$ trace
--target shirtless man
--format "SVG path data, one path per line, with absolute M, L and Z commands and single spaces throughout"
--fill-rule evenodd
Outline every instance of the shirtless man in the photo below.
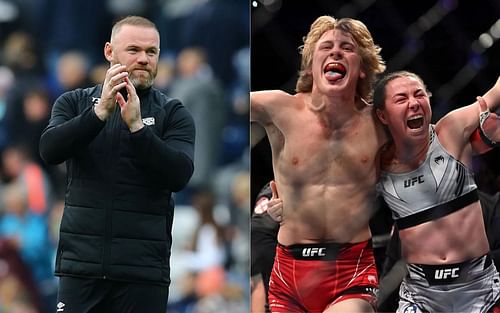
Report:
M 376 75 L 384 71 L 385 66 L 380 54 L 380 47 L 374 44 L 371 34 L 361 21 L 346 18 L 338 20 L 328 16 L 321 16 L 313 23 L 303 45 L 301 70 L 294 95 L 277 90 L 251 92 L 251 120 L 264 126 L 271 145 L 274 173 L 279 195 L 283 202 L 283 217 L 278 235 L 278 245 L 269 288 L 269 304 L 272 312 L 373 312 L 375 300 L 374 293 L 379 284 L 370 239 L 369 220 L 373 213 L 376 193 L 375 186 L 379 170 L 379 151 L 386 141 L 384 130 L 377 120 L 372 107 L 366 105 L 371 96 L 371 87 Z

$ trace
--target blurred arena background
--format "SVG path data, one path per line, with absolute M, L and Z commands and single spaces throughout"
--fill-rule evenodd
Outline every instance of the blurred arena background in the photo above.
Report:
M 312 22 L 321 15 L 329 15 L 338 18 L 348 17 L 358 19 L 366 24 L 375 41 L 382 49 L 381 54 L 387 65 L 386 72 L 409 70 L 420 75 L 433 95 L 431 101 L 434 122 L 451 110 L 474 102 L 477 95 L 481 95 L 495 83 L 500 74 L 500 1 L 494 0 L 472 1 L 444 0 L 401 1 L 391 0 L 312 0 L 308 1 L 256 0 L 251 2 L 251 91 L 280 89 L 293 94 L 301 60 L 298 49 Z M 397 267 L 391 268 L 399 257 L 396 251 L 397 241 L 390 241 L 393 222 L 388 209 L 382 200 L 378 200 L 380 208 L 370 222 L 373 239 L 374 251 L 379 275 L 383 281 L 380 286 L 378 309 L 384 312 L 394 312 L 397 307 L 399 285 L 404 273 L 390 276 L 398 271 Z M 273 177 L 270 146 L 267 138 L 257 141 L 251 135 L 251 209 L 255 204 L 256 197 L 262 187 Z M 500 199 L 500 149 L 494 149 L 483 155 L 473 157 L 473 169 L 478 187 L 495 199 Z M 491 225 L 497 225 L 499 204 L 495 201 Z M 491 249 L 497 249 L 496 239 L 491 239 Z
M 348 17 L 359 19 L 366 24 L 377 44 L 382 47 L 382 55 L 387 65 L 387 72 L 404 69 L 416 72 L 424 79 L 433 95 L 431 99 L 434 120 L 437 120 L 450 110 L 471 103 L 493 85 L 500 74 L 500 2 L 495 0 L 473 1 L 444 0 L 434 1 L 357 0 L 347 1 L 312 0 L 307 2 L 275 0 L 251 1 L 251 90 L 280 89 L 293 93 L 300 63 L 298 49 L 312 22 L 320 15 L 330 15 L 337 18 Z M 500 176 L 499 151 L 497 149 L 475 159 L 474 163 L 477 183 L 482 190 L 492 193 L 500 192 Z M 261 187 L 272 177 L 268 143 L 264 139 L 252 149 L 251 157 L 252 201 Z
M 248 120 L 250 7 L 247 1 L 215 0 L 0 0 L 0 312 L 42 313 L 55 311 L 57 280 L 52 274 L 65 190 L 65 166 L 47 167 L 38 155 L 38 142 L 41 131 L 47 125 L 53 101 L 65 91 L 102 83 L 107 66 L 102 50 L 110 35 L 114 20 L 127 15 L 143 15 L 157 24 L 161 37 L 161 58 L 155 85 L 171 97 L 179 98 L 193 114 L 197 128 L 195 173 L 187 189 L 176 196 L 171 264 L 172 272 L 168 312 L 248 312 L 249 207 L 250 199 L 249 177 Z

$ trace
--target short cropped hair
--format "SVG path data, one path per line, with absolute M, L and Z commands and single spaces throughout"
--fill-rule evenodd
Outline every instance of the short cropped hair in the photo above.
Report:
M 148 19 L 140 16 L 128 16 L 116 22 L 113 26 L 111 34 L 111 39 L 113 39 L 115 35 L 119 32 L 122 26 L 125 25 L 139 26 L 153 28 L 159 33 L 158 29 L 154 23 Z

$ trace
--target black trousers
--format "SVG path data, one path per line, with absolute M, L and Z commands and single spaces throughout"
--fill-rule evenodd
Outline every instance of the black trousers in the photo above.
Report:
M 55 312 L 60 313 L 165 313 L 166 311 L 168 296 L 168 286 L 111 281 L 100 279 L 90 279 L 70 277 L 60 277 L 57 303 Z

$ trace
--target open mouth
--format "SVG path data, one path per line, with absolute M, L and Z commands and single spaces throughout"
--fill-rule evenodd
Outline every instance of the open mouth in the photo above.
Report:
M 407 124 L 408 128 L 413 129 L 419 129 L 423 127 L 424 119 L 423 120 L 423 115 L 418 115 L 410 117 L 407 121 Z
M 336 81 L 343 78 L 346 74 L 346 70 L 345 66 L 339 63 L 331 62 L 333 63 L 329 63 L 324 67 L 324 71 L 326 78 L 330 81 Z

